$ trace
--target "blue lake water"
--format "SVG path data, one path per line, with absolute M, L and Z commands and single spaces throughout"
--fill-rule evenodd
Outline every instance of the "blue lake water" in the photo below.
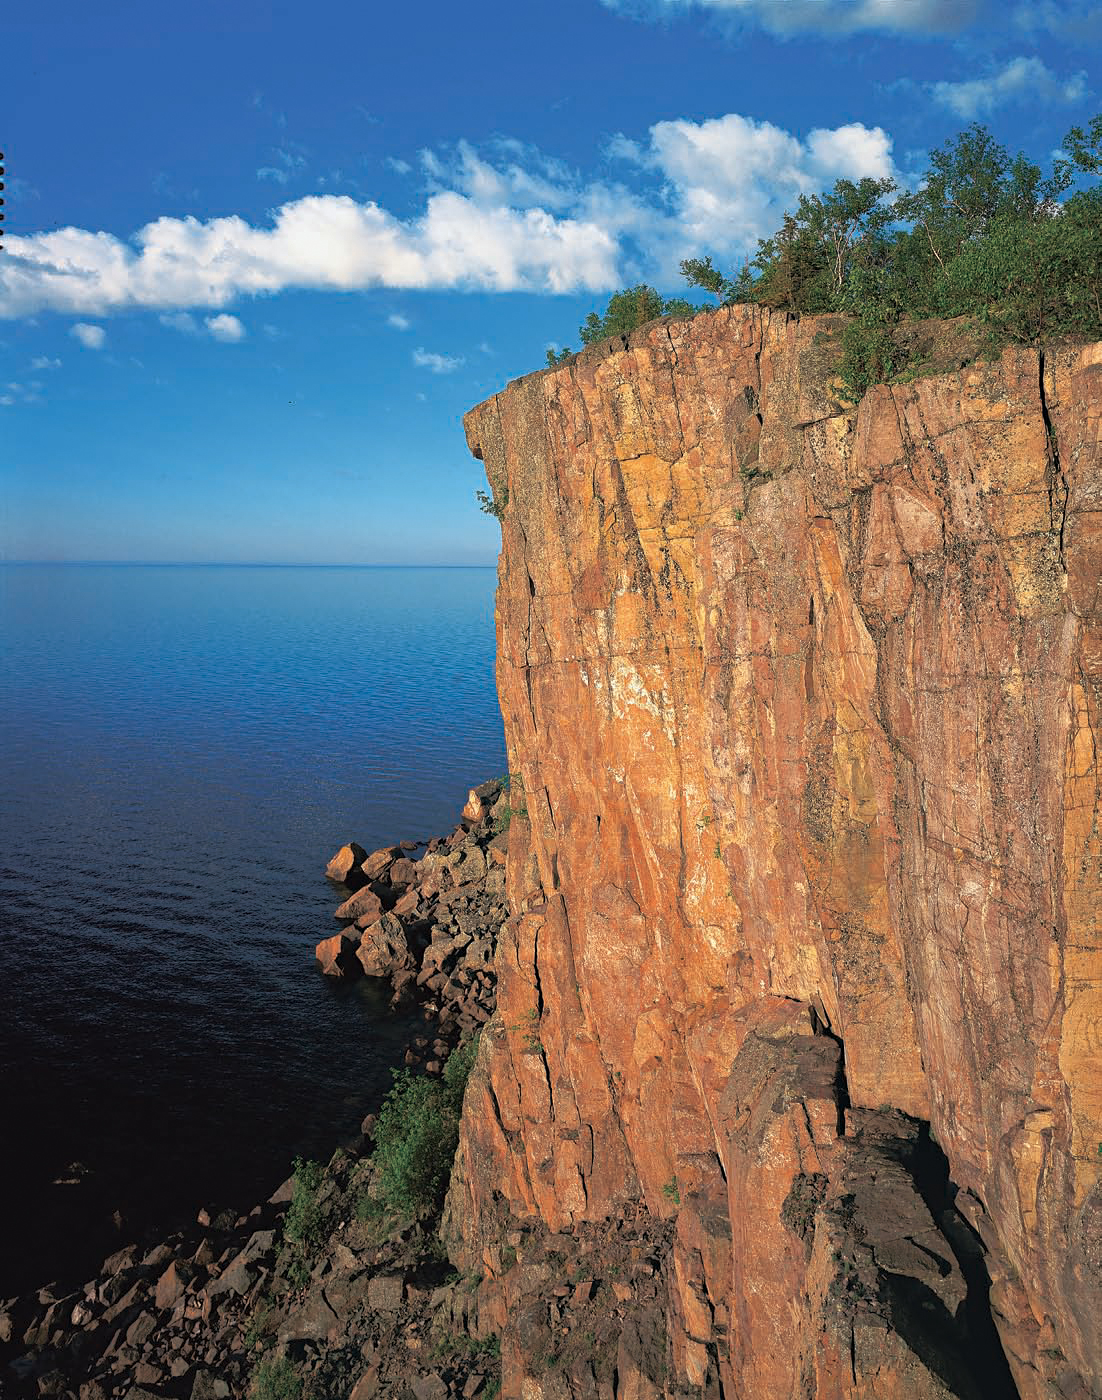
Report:
M 317 972 L 312 947 L 337 927 L 324 862 L 348 838 L 375 845 L 450 831 L 470 786 L 505 769 L 502 729 L 494 688 L 493 569 L 0 566 L 0 741 L 5 777 L 0 810 L 0 1109 L 7 1148 L 0 1155 L 0 1198 L 19 1207 L 0 1247 L 0 1296 L 71 1268 L 78 1238 L 90 1256 L 113 1243 L 110 1215 L 120 1209 L 126 1235 L 150 1220 L 169 1225 L 209 1200 L 247 1207 L 279 1183 L 293 1154 L 327 1151 L 389 1084 L 387 1068 L 409 1027 L 394 1021 L 373 985 L 332 983 Z M 54 1185 L 81 1162 L 81 1185 Z

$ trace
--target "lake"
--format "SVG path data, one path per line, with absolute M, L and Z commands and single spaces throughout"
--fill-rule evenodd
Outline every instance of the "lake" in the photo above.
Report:
M 380 1099 L 409 1024 L 388 1013 L 385 993 L 367 981 L 349 985 L 322 978 L 312 957 L 316 941 L 336 930 L 334 893 L 322 874 L 329 855 L 350 838 L 369 848 L 451 830 L 469 787 L 506 769 L 494 682 L 493 569 L 0 565 L 0 742 L 6 774 L 0 812 L 0 1106 L 6 1131 L 0 1178 L 9 1213 L 0 1260 L 0 1296 L 93 1263 L 149 1221 L 164 1231 L 208 1201 L 247 1209 L 283 1180 L 293 1154 L 325 1153 Z

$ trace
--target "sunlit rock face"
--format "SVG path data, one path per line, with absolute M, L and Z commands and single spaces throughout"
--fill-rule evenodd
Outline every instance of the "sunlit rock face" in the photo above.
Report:
M 503 515 L 497 611 L 499 688 L 511 765 L 527 809 L 511 822 L 508 880 L 513 916 L 502 937 L 497 1030 L 487 1037 L 470 1093 L 452 1205 L 473 1261 L 504 1211 L 560 1229 L 639 1208 L 677 1220 L 670 1287 L 671 1371 L 652 1393 L 698 1387 L 740 1398 L 979 1394 L 883 1301 L 900 1277 L 918 1281 L 949 1320 L 963 1318 L 965 1287 L 913 1162 L 916 1131 L 957 1184 L 956 1204 L 991 1280 L 990 1307 L 1014 1382 L 1024 1397 L 1102 1394 L 1102 837 L 1098 777 L 1102 675 L 1102 346 L 1006 351 L 1000 359 L 870 391 L 857 408 L 836 397 L 837 318 L 803 318 L 738 307 L 645 329 L 512 385 L 467 415 L 468 444 L 483 461 Z M 869 1207 L 854 1184 L 897 1170 L 913 1183 Z M 857 1223 L 841 1219 L 846 1196 L 857 1198 Z

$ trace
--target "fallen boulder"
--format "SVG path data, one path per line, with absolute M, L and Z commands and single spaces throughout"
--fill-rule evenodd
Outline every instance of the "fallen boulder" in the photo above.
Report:
M 324 975 L 340 977 L 354 977 L 359 975 L 361 968 L 357 956 L 357 942 L 344 933 L 338 933 L 319 942 L 314 953 Z
M 339 883 L 351 886 L 362 884 L 367 877 L 361 873 L 360 867 L 367 857 L 367 852 L 357 842 L 350 842 L 340 848 L 327 864 L 326 877 Z
M 386 914 L 364 931 L 357 955 L 364 972 L 371 976 L 382 977 L 391 977 L 398 973 L 412 968 L 414 962 L 402 922 L 392 914 Z
M 368 886 L 359 890 L 337 908 L 334 915 L 338 919 L 357 923 L 362 919 L 374 920 L 382 913 L 382 903 L 377 894 Z

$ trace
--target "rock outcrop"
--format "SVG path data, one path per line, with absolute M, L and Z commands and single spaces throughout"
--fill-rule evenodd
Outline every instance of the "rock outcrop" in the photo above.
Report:
M 498 601 L 498 679 L 510 762 L 527 802 L 509 834 L 509 918 L 498 955 L 498 1004 L 470 1083 L 448 1213 L 454 1258 L 487 1274 L 480 1305 L 503 1320 L 504 1396 L 932 1397 L 986 1395 L 1081 1400 L 1102 1395 L 1102 843 L 1098 775 L 1102 670 L 1102 345 L 1020 350 L 841 402 L 831 381 L 839 322 L 738 307 L 644 329 L 514 384 L 467 415 L 468 444 L 484 465 L 503 519 Z M 543 1229 L 573 1240 L 596 1224 L 645 1217 L 667 1226 L 661 1364 L 628 1345 L 604 1390 L 599 1375 L 537 1365 L 516 1329 L 547 1301 L 524 1308 L 524 1245 L 503 1260 L 504 1241 Z

